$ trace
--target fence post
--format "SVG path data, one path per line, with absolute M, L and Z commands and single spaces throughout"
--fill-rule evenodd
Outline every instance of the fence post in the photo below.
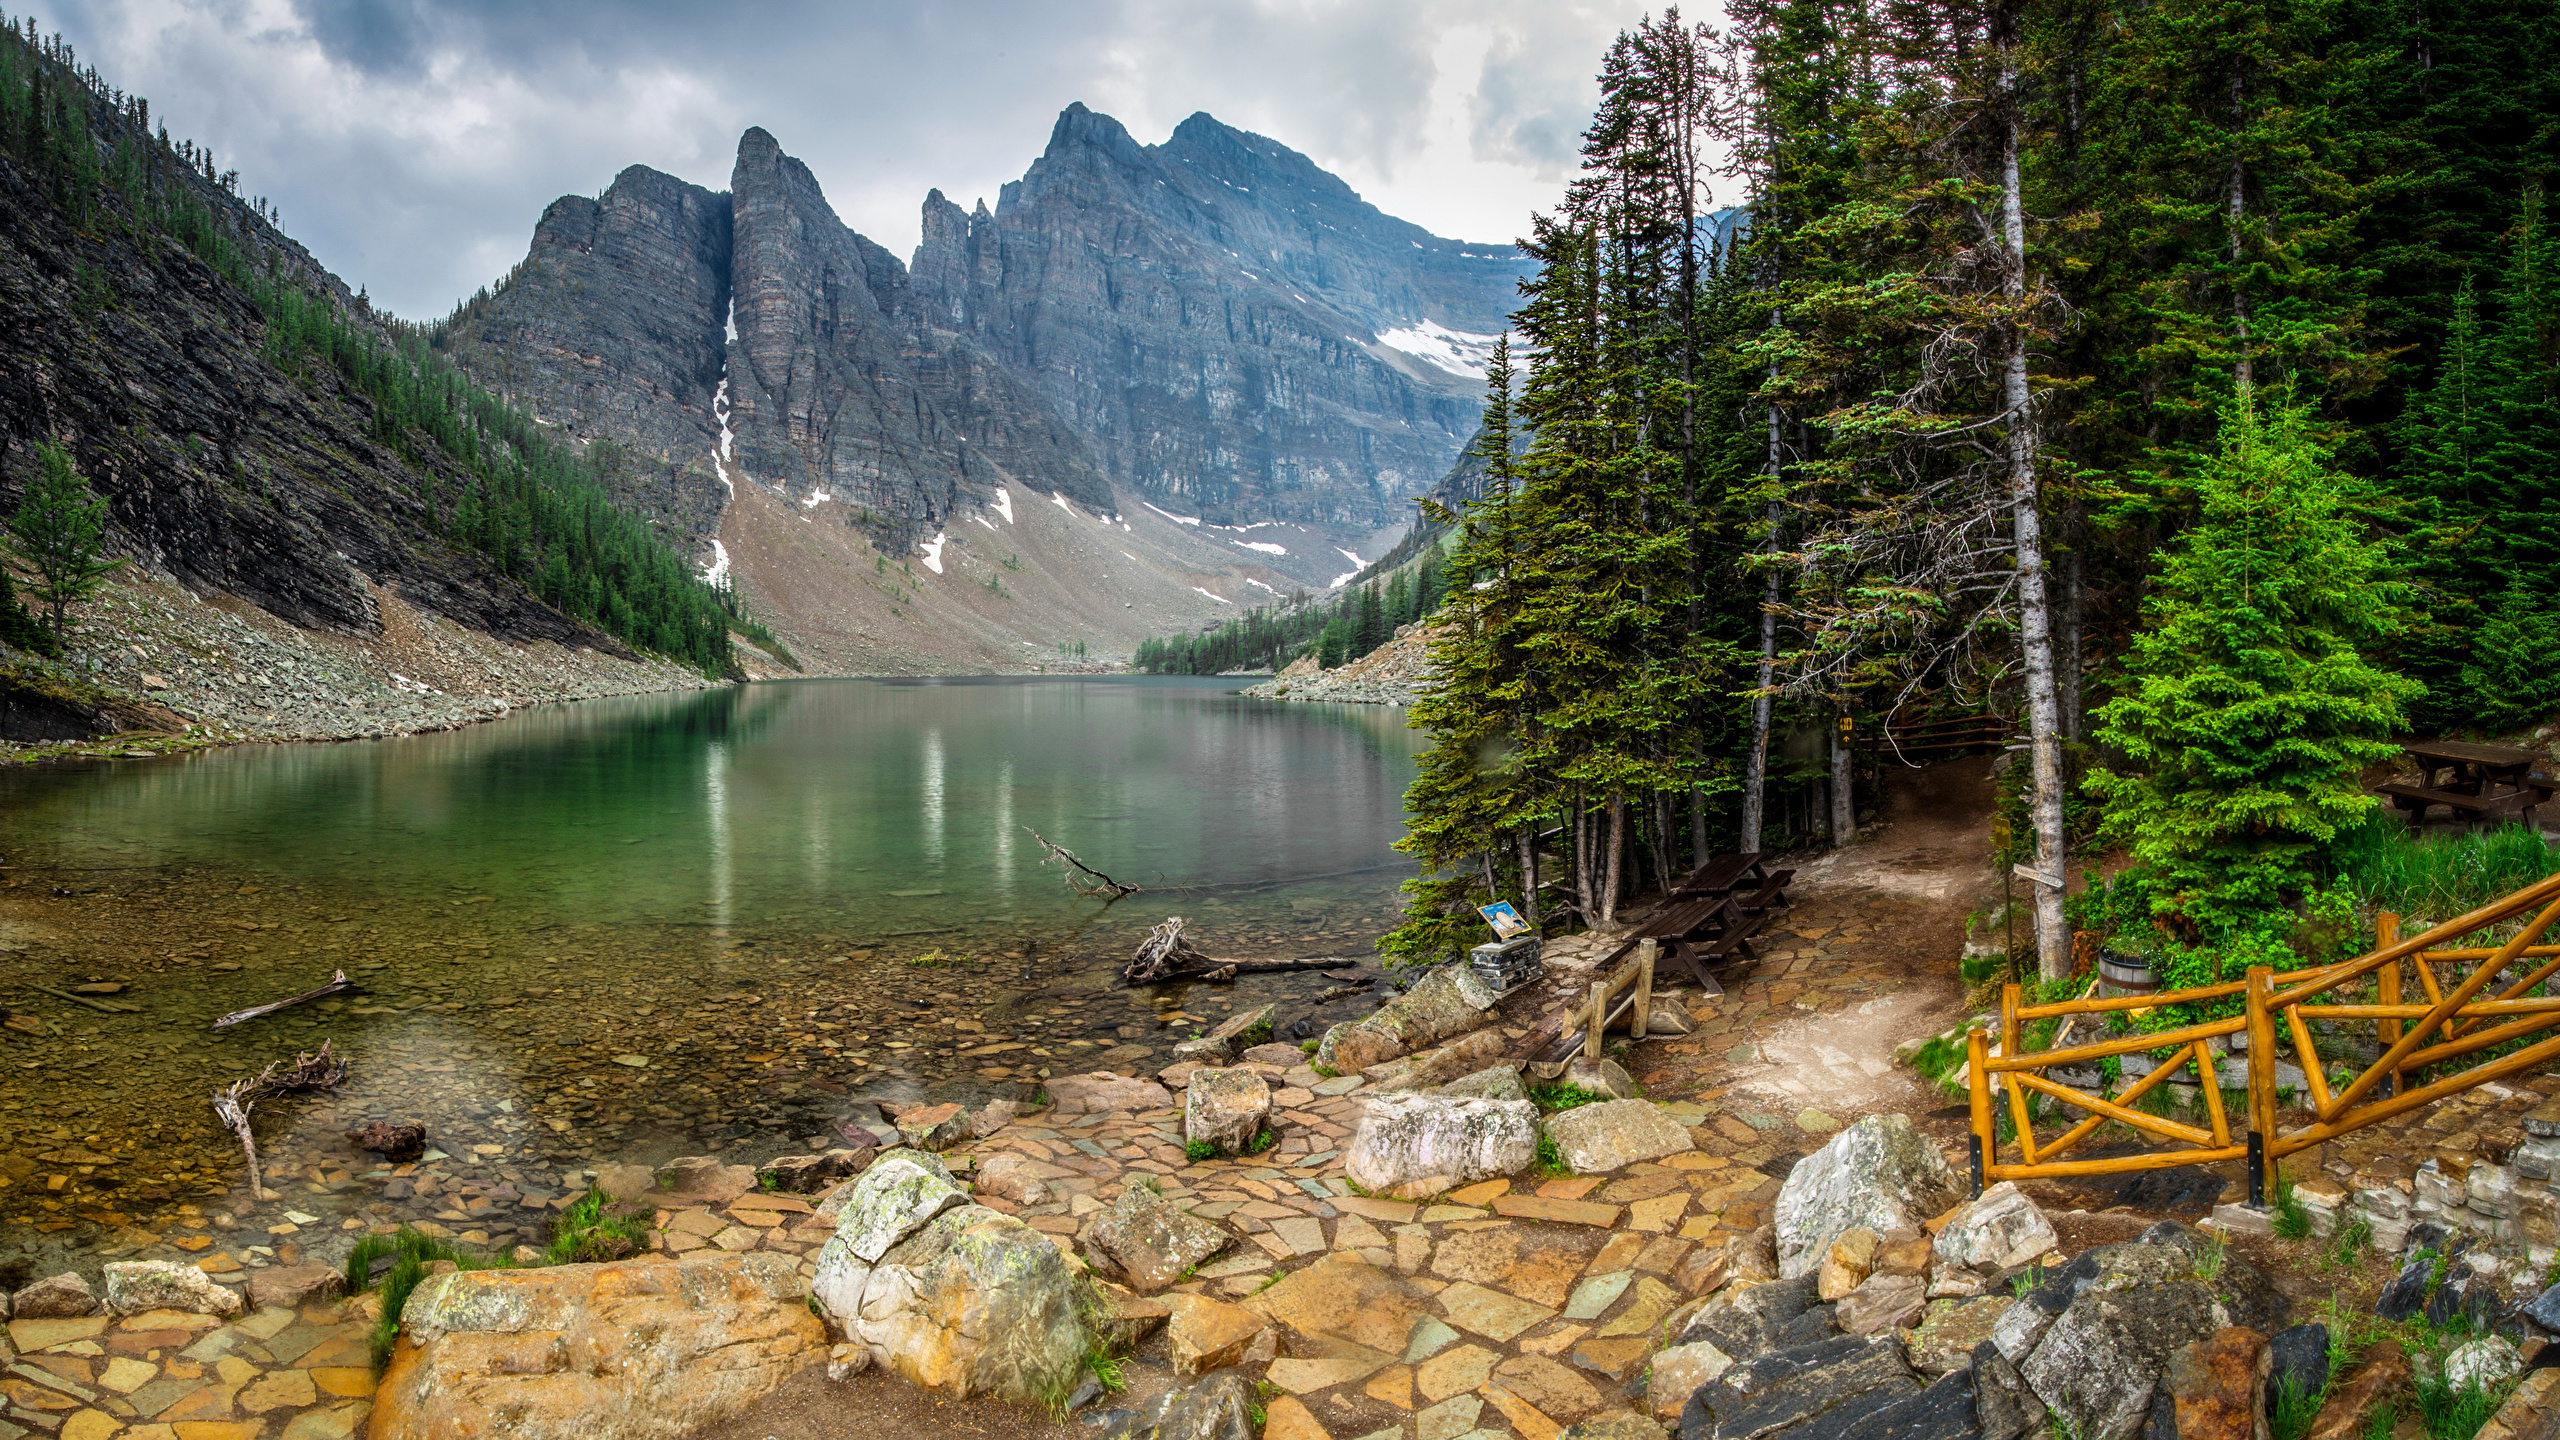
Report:
M 1636 953 L 1637 965 L 1636 989 L 1632 1012 L 1632 1035 L 1638 1041 L 1649 1035 L 1649 1022 L 1654 974 L 1658 953 L 1658 941 L 1646 939 L 1639 942 Z
M 1602 1056 L 1602 1026 L 1605 1018 L 1608 994 L 1608 984 L 1604 981 L 1593 981 L 1590 989 L 1589 1016 L 1586 1027 L 1583 1057 L 1588 1062 L 1597 1062 Z
M 2012 982 L 2004 984 L 2001 996 L 2000 1020 L 2001 1028 L 2000 1045 L 2002 1057 L 2014 1059 L 2021 1054 L 2021 1023 L 2019 1014 L 2022 985 Z M 2029 1117 L 2024 1106 L 2018 1104 L 2019 1093 L 2013 1079 L 2003 1086 L 2012 1102 L 2013 1118 L 2022 1131 L 2017 1138 L 2023 1163 L 2033 1163 L 2032 1136 L 2026 1132 Z
M 2378 969 L 2379 1003 L 2390 1006 L 2400 1003 L 2401 962 L 2394 961 Z M 2399 941 L 2400 916 L 2386 910 L 2378 915 L 2376 921 L 2377 950 L 2387 948 Z M 2378 1041 L 2385 1054 L 2403 1037 L 2403 1022 L 2395 1018 L 2382 1020 L 2378 1025 Z M 2385 1098 L 2399 1094 L 2402 1088 L 2400 1073 L 2396 1069 L 2385 1077 L 2378 1089 Z
M 1996 1164 L 1996 1130 L 1993 1122 L 1987 1066 L 1988 1036 L 1979 1028 L 1970 1028 L 1967 1037 L 1967 1050 L 1970 1121 L 1981 1169 L 1976 1172 L 1977 1188 Z
M 2246 1023 L 2249 1040 L 2250 1143 L 2253 1160 L 2264 1153 L 2263 1148 L 2276 1132 L 2275 1034 L 2268 1002 L 2273 992 L 2273 969 L 2257 965 L 2246 971 Z M 2252 1164 L 2253 1205 L 2264 1206 L 2263 1174 L 2259 1164 Z

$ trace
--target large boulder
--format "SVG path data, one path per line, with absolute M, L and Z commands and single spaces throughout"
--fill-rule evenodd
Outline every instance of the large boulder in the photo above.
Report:
M 1905 1115 L 1864 1116 L 1792 1168 L 1774 1208 L 1780 1275 L 1791 1278 L 1814 1271 L 1838 1234 L 1860 1225 L 1882 1234 L 1917 1229 L 1961 1199 L 1959 1181 L 1933 1142 L 1918 1132 Z
M 1319 1072 L 1338 1075 L 1359 1073 L 1392 1060 L 1406 1052 L 1403 1043 L 1390 1031 L 1362 1020 L 1337 1023 L 1324 1033 L 1310 1062 Z
M 1131 1111 L 1140 1112 L 1175 1107 L 1170 1091 L 1156 1081 L 1126 1076 L 1105 1070 L 1083 1074 L 1054 1077 L 1042 1083 L 1051 1100 L 1051 1117 Z
M 2003 1181 L 1988 1188 L 1940 1231 L 1932 1247 L 1934 1255 L 1944 1263 L 1994 1274 L 2027 1264 L 2059 1247 L 2058 1236 L 2037 1206 L 2010 1181 Z
M 656 1189 L 671 1194 L 686 1203 L 724 1205 L 759 1187 L 754 1167 L 727 1164 L 713 1157 L 693 1156 L 673 1159 L 653 1172 Z
M 1696 1148 L 1688 1129 L 1650 1101 L 1627 1099 L 1580 1106 L 1555 1115 L 1544 1122 L 1545 1131 L 1568 1166 L 1578 1174 L 1598 1174 Z
M 2167 1394 L 2178 1440 L 2263 1440 L 2267 1429 L 2266 1392 L 2271 1359 L 2267 1337 L 2246 1327 L 2230 1326 L 2173 1351 L 2160 1383 Z
M 1193 1145 L 1208 1144 L 1224 1155 L 1244 1155 L 1268 1126 L 1272 1108 L 1271 1088 L 1260 1074 L 1249 1068 L 1203 1068 L 1192 1073 L 1184 1102 L 1186 1142 Z
M 161 1261 L 109 1262 L 104 1268 L 107 1309 L 121 1317 L 158 1309 L 227 1317 L 239 1315 L 245 1307 L 240 1294 L 216 1283 L 195 1265 Z
M 973 1187 L 979 1195 L 989 1195 L 1018 1205 L 1029 1206 L 1047 1203 L 1051 1193 L 1039 1162 L 1011 1151 L 999 1151 L 982 1159 L 971 1176 Z
M 718 1425 L 770 1392 L 792 1372 L 827 1355 L 826 1329 L 810 1311 L 792 1259 L 777 1254 L 704 1252 L 682 1258 L 452 1273 L 424 1280 L 407 1301 L 399 1340 L 375 1396 L 370 1440 L 455 1440 L 503 1436 L 510 1440 L 679 1440 Z
M 1132 1180 L 1110 1208 L 1091 1215 L 1078 1240 L 1095 1269 L 1141 1293 L 1162 1290 L 1226 1246 L 1233 1239 L 1229 1232 L 1215 1223 L 1186 1214 L 1162 1198 L 1152 1185 Z
M 1395 1094 L 1370 1099 L 1345 1159 L 1346 1174 L 1368 1192 L 1403 1199 L 1425 1198 L 1470 1182 L 1515 1174 L 1536 1159 L 1538 1133 L 1535 1107 L 1527 1102 L 1448 1098 L 1418 1094 Z
M 1093 1339 L 1088 1318 L 1106 1310 L 1094 1287 L 1044 1234 L 985 1206 L 965 1205 L 936 1215 L 862 1271 L 859 1299 L 849 1314 L 839 1309 L 845 1285 L 821 1302 L 851 1342 L 868 1349 L 873 1362 L 916 1385 L 962 1398 L 983 1394 L 1026 1405 L 1071 1390 Z

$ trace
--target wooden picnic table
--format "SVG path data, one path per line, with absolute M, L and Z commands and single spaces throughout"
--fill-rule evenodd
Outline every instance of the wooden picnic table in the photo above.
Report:
M 1674 897 L 1721 895 L 1761 880 L 1761 856 L 1756 852 L 1744 852 L 1713 857 L 1676 883 L 1671 892 Z
M 2514 818 L 2533 825 L 2535 809 L 2552 798 L 2555 782 L 2531 772 L 2541 757 L 2536 752 L 2513 747 L 2454 741 L 2429 741 L 2404 744 L 2404 753 L 2421 767 L 2419 784 L 2385 783 L 2376 791 L 2402 810 L 2413 827 L 2421 825 L 2432 806 L 2443 805 L 2458 822 L 2495 823 Z
M 2482 796 L 2490 793 L 2487 787 L 2494 783 L 2521 790 L 2528 774 L 2541 756 L 2535 751 L 2514 747 L 2451 741 L 2405 743 L 2403 752 L 2421 765 L 2423 788 Z M 2439 784 L 2436 778 L 2439 771 L 2450 771 L 2446 782 Z

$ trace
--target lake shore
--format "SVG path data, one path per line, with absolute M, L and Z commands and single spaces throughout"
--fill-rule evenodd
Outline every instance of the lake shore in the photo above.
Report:
M 0 648 L 0 701 L 24 739 L 0 739 L 0 766 L 72 755 L 161 754 L 236 743 L 370 739 L 444 731 L 493 720 L 531 706 L 636 694 L 705 689 L 724 684 L 669 660 L 620 656 L 546 642 L 517 645 L 416 610 L 388 591 L 376 591 L 381 631 L 361 638 L 302 629 L 227 596 L 199 597 L 171 581 L 128 578 L 83 609 L 66 656 L 57 662 Z M 78 739 L 81 711 L 111 715 L 119 732 Z

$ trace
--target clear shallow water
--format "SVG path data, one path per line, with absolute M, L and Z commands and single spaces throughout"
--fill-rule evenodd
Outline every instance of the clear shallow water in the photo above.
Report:
M 330 1039 L 355 1068 L 338 1096 L 263 1111 L 259 1144 L 305 1214 L 385 1219 L 379 1182 L 338 1134 L 369 1119 L 420 1120 L 449 1157 L 447 1187 L 574 1188 L 583 1166 L 715 1149 L 755 1158 L 820 1142 L 869 1095 L 1026 1093 L 1044 1074 L 1100 1066 L 1145 1073 L 1200 1025 L 1267 999 L 1309 1026 L 1363 1011 L 1369 999 L 1314 974 L 1247 978 L 1232 986 L 1118 990 L 1113 973 L 1148 926 L 1176 912 L 1214 955 L 1360 955 L 1391 921 L 1406 862 L 1392 851 L 1420 740 L 1399 710 L 1247 701 L 1213 678 L 803 682 L 545 708 L 489 725 L 403 740 L 234 748 L 181 757 L 0 769 L 0 1004 L 38 1015 L 48 1033 L 0 1035 L 0 1260 L 31 1225 L 50 1247 L 98 1242 L 194 1204 L 248 1212 L 238 1151 L 206 1102 L 227 1081 Z M 1071 890 L 1033 829 L 1145 892 L 1110 906 Z M 214 1016 L 309 989 L 342 967 L 364 988 L 216 1033 Z M 33 990 L 119 982 L 133 1011 L 103 1015 Z

